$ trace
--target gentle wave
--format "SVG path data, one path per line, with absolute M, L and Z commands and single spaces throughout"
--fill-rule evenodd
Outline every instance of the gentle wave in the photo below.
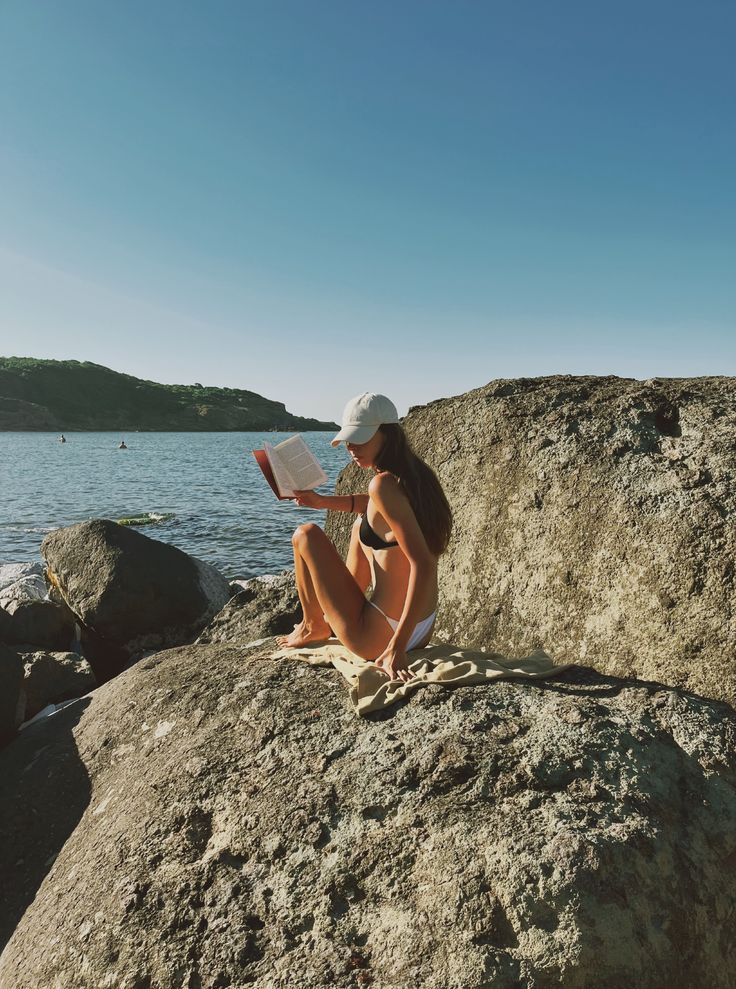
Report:
M 34 527 L 20 526 L 9 524 L 0 524 L 0 530 L 7 532 L 12 532 L 30 534 L 40 533 L 47 534 L 54 531 L 54 527 L 48 526 L 38 526 Z
M 140 515 L 119 518 L 115 520 L 119 525 L 135 527 L 162 523 L 175 518 L 175 513 L 166 513 L 148 512 Z

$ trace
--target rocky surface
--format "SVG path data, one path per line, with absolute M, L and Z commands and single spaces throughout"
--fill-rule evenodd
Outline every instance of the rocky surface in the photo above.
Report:
M 623 681 L 582 669 L 541 684 L 500 683 L 451 691 L 431 686 L 384 716 L 359 720 L 349 708 L 345 686 L 336 672 L 270 658 L 270 643 L 250 650 L 213 643 L 183 647 L 151 656 L 45 723 L 29 727 L 0 754 L 0 810 L 5 841 L 0 846 L 0 893 L 6 935 L 20 921 L 0 960 L 1 989 L 152 989 L 394 986 L 433 989 L 660 988 L 729 989 L 736 980 L 736 942 L 732 933 L 736 889 L 736 715 L 727 707 L 651 683 Z
M 0 568 L 0 607 L 12 614 L 22 603 L 45 600 L 48 595 L 48 589 L 40 565 L 36 564 L 27 565 L 23 564 L 5 565 Z
M 31 562 L 25 563 L 6 563 L 0 564 L 0 600 L 1 600 L 7 588 L 25 578 L 33 576 L 43 578 L 43 568 L 39 563 Z
M 89 664 L 86 659 L 72 652 L 57 652 L 36 651 L 21 654 L 24 672 L 23 686 L 26 694 L 26 704 L 25 719 L 30 719 L 49 704 L 56 704 L 69 699 L 80 697 L 96 687 L 96 680 Z
M 83 626 L 84 651 L 100 683 L 117 673 L 133 657 L 145 651 L 192 641 L 202 629 L 226 604 L 231 594 L 228 582 L 215 568 L 191 557 L 178 549 L 108 520 L 98 519 L 53 531 L 44 539 L 41 549 L 47 563 L 47 574 L 57 593 Z
M 736 704 L 736 615 L 734 611 L 734 556 L 736 552 L 736 378 L 713 378 L 633 380 L 610 377 L 557 377 L 495 381 L 472 392 L 411 410 L 403 423 L 417 450 L 438 473 L 456 515 L 452 544 L 440 564 L 441 597 L 436 636 L 461 645 L 492 648 L 513 656 L 541 647 L 559 662 L 584 662 L 610 674 L 651 678 Z M 345 551 L 350 521 L 338 513 L 328 521 L 328 530 Z M 357 468 L 348 467 L 341 477 L 337 490 L 358 490 L 367 480 Z
M 41 565 L 36 563 L 0 565 L 0 641 L 10 645 L 63 650 L 70 648 L 75 632 L 75 619 L 64 603 L 49 601 L 49 588 L 44 577 Z
M 23 687 L 24 670 L 21 657 L 14 651 L 0 642 L 0 744 L 7 742 L 13 736 L 25 717 L 26 707 L 26 696 Z
M 230 587 L 237 592 L 197 638 L 197 643 L 235 643 L 243 645 L 267 637 L 291 632 L 295 624 L 301 618 L 301 609 L 297 595 L 293 571 L 286 571 L 277 575 L 269 575 L 235 583 Z
M 12 623 L 12 619 L 10 615 L 1 608 L 0 609 L 0 643 L 6 643 L 11 635 L 10 631 Z
M 23 601 L 13 611 L 10 621 L 4 629 L 0 629 L 0 639 L 13 645 L 65 651 L 71 647 L 75 633 L 75 620 L 68 608 L 47 600 Z

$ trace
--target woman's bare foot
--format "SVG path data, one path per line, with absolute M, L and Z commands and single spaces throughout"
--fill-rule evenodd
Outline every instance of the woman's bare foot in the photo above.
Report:
M 332 631 L 330 627 L 327 623 L 318 623 L 307 624 L 304 620 L 295 626 L 293 632 L 286 636 L 280 636 L 277 640 L 282 647 L 289 648 L 293 648 L 300 647 L 307 644 L 313 644 L 326 642 L 332 636 Z

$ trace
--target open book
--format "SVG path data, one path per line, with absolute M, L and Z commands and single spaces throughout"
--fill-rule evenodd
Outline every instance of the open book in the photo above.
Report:
M 275 494 L 280 500 L 294 498 L 294 490 L 310 490 L 328 482 L 327 476 L 312 452 L 301 436 L 297 434 L 274 446 L 264 441 L 264 450 L 252 450 L 257 463 Z

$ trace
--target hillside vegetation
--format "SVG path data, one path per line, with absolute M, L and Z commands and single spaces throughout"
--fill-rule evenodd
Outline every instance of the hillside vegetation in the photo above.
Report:
M 188 385 L 165 385 L 123 374 L 90 362 L 44 360 L 30 358 L 0 357 L 0 430 L 27 430 L 204 431 L 327 430 L 338 429 L 335 423 L 292 415 L 283 404 L 246 390 Z

